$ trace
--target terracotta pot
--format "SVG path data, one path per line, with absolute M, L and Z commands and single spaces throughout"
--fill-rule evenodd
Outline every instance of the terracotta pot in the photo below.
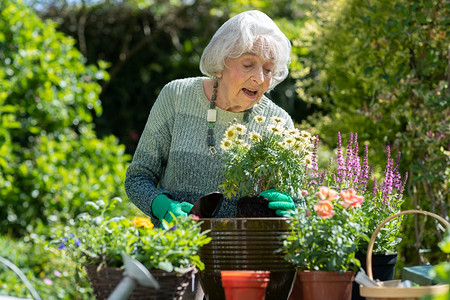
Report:
M 225 292 L 225 296 L 226 300 L 264 300 L 265 298 L 266 288 L 270 279 L 269 277 L 270 271 L 245 271 L 241 270 L 235 271 L 228 271 L 224 270 L 226 271 L 221 271 L 222 283 Z
M 207 300 L 225 300 L 225 295 L 221 279 L 221 270 L 263 270 L 270 271 L 270 280 L 266 289 L 266 300 L 274 300 L 287 299 L 291 290 L 297 269 L 284 259 L 284 254 L 276 251 L 282 248 L 284 239 L 290 234 L 288 218 L 234 218 L 202 219 L 201 230 L 212 230 L 207 234 L 213 240 L 199 250 L 200 259 L 205 265 L 205 269 L 199 273 L 200 281 Z
M 352 281 L 353 283 L 355 273 L 351 271 L 340 273 L 336 271 L 311 271 L 307 270 L 305 271 L 297 271 L 296 284 L 295 284 L 291 295 L 289 299 L 296 300 L 308 300 L 312 299 L 317 300 L 327 300 L 331 299 L 336 300 L 350 300 L 352 292 Z
M 397 254 L 372 254 L 372 262 L 373 278 L 382 281 L 388 281 L 394 279 L 395 271 L 395 266 L 397 262 Z M 358 283 L 354 282 L 352 289 L 352 300 L 362 300 L 366 298 L 360 295 L 360 288 Z M 356 258 L 360 260 L 362 269 L 366 270 L 366 254 L 356 253 Z

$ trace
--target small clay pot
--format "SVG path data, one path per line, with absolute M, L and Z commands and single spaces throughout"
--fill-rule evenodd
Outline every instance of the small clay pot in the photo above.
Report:
M 268 208 L 269 201 L 265 198 L 261 196 L 257 196 L 249 197 L 251 196 L 246 196 L 241 198 L 237 202 L 236 217 L 259 218 L 257 217 L 280 217 L 275 214 L 275 210 Z

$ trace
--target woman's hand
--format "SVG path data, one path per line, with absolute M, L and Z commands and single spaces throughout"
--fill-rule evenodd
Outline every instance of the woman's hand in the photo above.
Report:
M 167 222 L 171 222 L 173 218 L 172 213 L 175 217 L 182 216 L 187 216 L 192 209 L 193 205 L 187 202 L 180 202 L 172 200 L 168 196 L 164 194 L 160 194 L 153 200 L 152 207 L 152 211 L 155 216 L 160 220 L 166 220 Z
M 292 199 L 288 194 L 280 192 L 274 189 L 270 189 L 263 192 L 258 195 L 266 198 L 269 202 L 268 207 L 271 209 L 276 210 L 276 214 L 279 216 L 292 216 L 293 212 L 295 209 L 295 205 Z

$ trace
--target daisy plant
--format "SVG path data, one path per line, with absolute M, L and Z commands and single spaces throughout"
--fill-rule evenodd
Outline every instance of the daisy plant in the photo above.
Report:
M 267 118 L 258 115 L 254 117 L 255 125 L 250 131 L 243 123 L 233 122 L 226 131 L 220 145 L 224 153 L 225 164 L 224 171 L 224 182 L 219 186 L 228 198 L 235 196 L 256 196 L 264 190 L 275 189 L 289 194 L 294 198 L 300 195 L 301 187 L 305 174 L 306 166 L 311 163 L 311 156 L 315 139 L 308 132 L 299 130 L 294 128 L 290 129 L 285 127 L 285 119 L 278 117 Z

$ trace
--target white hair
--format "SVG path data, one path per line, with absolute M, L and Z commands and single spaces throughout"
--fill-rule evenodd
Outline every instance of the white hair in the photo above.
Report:
M 261 55 L 268 59 L 273 59 L 274 65 L 272 82 L 269 88 L 269 91 L 288 76 L 288 66 L 290 62 L 291 44 L 287 37 L 281 31 L 271 18 L 259 11 L 255 10 L 251 10 L 239 14 L 231 18 L 227 21 L 218 29 L 205 49 L 200 60 L 200 71 L 205 75 L 213 77 L 218 73 L 224 71 L 226 58 L 232 57 L 236 58 L 251 51 L 256 42 L 260 45 Z

